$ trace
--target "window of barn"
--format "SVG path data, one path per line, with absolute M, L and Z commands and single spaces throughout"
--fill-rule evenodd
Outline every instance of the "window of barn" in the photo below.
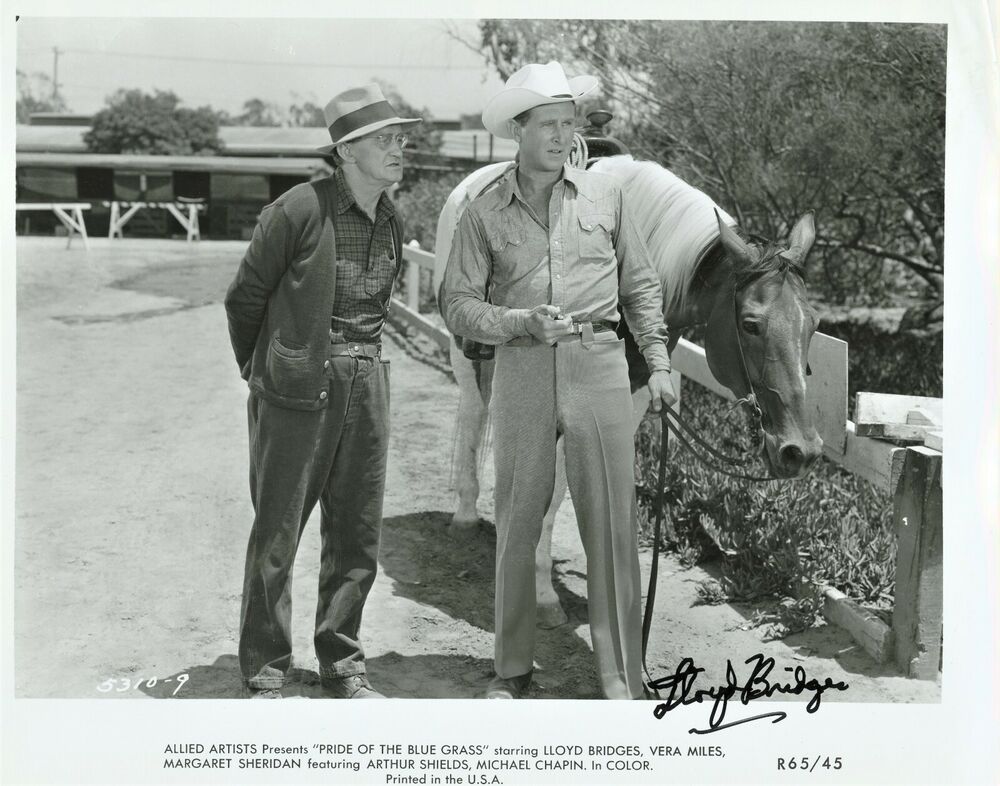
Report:
M 70 202 L 77 201 L 77 179 L 75 167 L 44 167 L 28 166 L 16 168 L 16 198 L 18 202 Z
M 213 173 L 211 177 L 211 196 L 209 214 L 213 236 L 240 239 L 250 239 L 260 209 L 270 202 L 269 178 L 266 174 Z

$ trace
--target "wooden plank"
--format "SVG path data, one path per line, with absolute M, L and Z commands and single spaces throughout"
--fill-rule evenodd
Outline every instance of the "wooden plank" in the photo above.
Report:
M 418 312 L 420 300 L 420 291 L 421 267 L 415 262 L 407 259 L 406 279 L 407 287 L 406 300 L 406 304 L 409 309 L 414 312 Z
M 924 445 L 929 448 L 943 453 L 943 431 L 934 430 L 927 433 L 924 439 Z
M 922 442 L 927 430 L 943 426 L 943 400 L 939 398 L 863 392 L 857 394 L 856 405 L 856 433 L 860 436 L 881 437 Z
M 56 208 L 65 209 L 72 209 L 89 210 L 93 206 L 89 203 L 82 203 L 70 202 L 68 203 L 16 203 L 16 210 L 55 210 Z
M 893 631 L 879 617 L 861 607 L 837 589 L 829 587 L 824 590 L 824 600 L 823 613 L 827 620 L 847 630 L 858 644 L 879 664 L 885 663 L 891 658 L 893 650 Z
M 903 466 L 894 494 L 894 520 L 898 541 L 893 629 L 896 646 L 896 664 L 907 676 L 935 680 L 939 672 L 943 605 L 942 566 L 942 527 L 941 454 L 925 447 L 906 448 Z
M 891 440 L 899 442 L 920 444 L 924 442 L 927 434 L 933 427 L 905 424 L 893 424 L 857 424 L 857 428 L 865 436 L 878 439 Z
M 811 374 L 807 379 L 807 399 L 815 428 L 822 439 L 828 456 L 843 455 L 846 449 L 847 437 L 846 427 L 848 410 L 848 343 L 818 332 L 812 336 L 808 358 Z
M 390 319 L 412 328 L 434 340 L 446 353 L 450 350 L 451 335 L 418 313 L 410 309 L 403 303 L 393 297 L 390 303 Z
M 824 455 L 850 472 L 874 484 L 882 491 L 891 492 L 894 487 L 892 482 L 894 461 L 898 463 L 905 449 L 875 439 L 856 436 L 854 423 L 848 420 L 845 425 L 846 438 L 844 451 L 841 455 L 824 444 Z

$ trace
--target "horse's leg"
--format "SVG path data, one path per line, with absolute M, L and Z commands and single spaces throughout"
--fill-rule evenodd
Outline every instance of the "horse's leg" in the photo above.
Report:
M 557 442 L 556 453 L 556 470 L 553 495 L 544 518 L 541 535 L 535 555 L 536 569 L 536 596 L 537 602 L 536 625 L 542 628 L 555 628 L 567 622 L 568 618 L 561 606 L 552 582 L 552 563 L 551 548 L 555 518 L 565 496 L 568 484 L 565 469 L 564 440 L 560 438 Z
M 451 362 L 460 393 L 453 458 L 453 472 L 454 484 L 458 499 L 457 507 L 452 519 L 452 525 L 463 530 L 474 527 L 478 522 L 477 502 L 480 490 L 477 474 L 478 448 L 488 412 L 488 404 L 484 400 L 478 386 L 473 362 L 465 357 L 452 341 L 451 352 Z
M 537 626 L 543 628 L 553 628 L 564 624 L 568 618 L 561 606 L 552 582 L 552 562 L 551 549 L 555 517 L 566 493 L 567 486 L 563 440 L 557 441 L 556 472 L 553 497 L 543 522 L 541 537 L 535 554 L 536 566 Z M 646 413 L 650 400 L 649 390 L 644 385 L 632 395 L 634 431 L 638 427 Z

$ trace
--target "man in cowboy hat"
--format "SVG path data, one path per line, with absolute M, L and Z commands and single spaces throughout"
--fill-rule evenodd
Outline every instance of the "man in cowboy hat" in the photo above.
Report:
M 401 234 L 393 204 L 383 192 L 401 179 L 406 126 L 421 120 L 399 117 L 376 84 L 340 92 L 324 107 L 332 143 L 319 150 L 335 154 L 339 165 L 331 177 L 294 187 L 263 209 L 248 248 L 225 298 L 231 342 L 242 374 L 249 384 L 250 491 L 255 513 L 247 550 L 240 626 L 239 663 L 250 697 L 278 698 L 291 660 L 291 570 L 302 530 L 318 500 L 321 507 L 321 561 L 314 641 L 324 693 L 337 698 L 382 697 L 369 684 L 359 632 L 363 607 L 376 573 L 389 428 L 389 365 L 381 359 L 380 338 L 401 253 Z
M 602 689 L 607 698 L 642 698 L 640 596 L 634 487 L 632 406 L 623 343 L 616 335 L 619 303 L 651 371 L 649 386 L 654 411 L 677 400 L 671 386 L 660 287 L 644 245 L 630 221 L 620 187 L 608 177 L 567 167 L 575 125 L 575 101 L 597 89 L 595 76 L 567 78 L 559 62 L 529 65 L 516 72 L 483 111 L 483 125 L 497 137 L 516 139 L 519 159 L 493 189 L 471 202 L 460 221 L 443 284 L 444 314 L 452 332 L 497 347 L 492 396 L 496 477 L 497 556 L 495 610 L 495 676 L 486 692 L 489 698 L 519 698 L 531 681 L 535 628 L 534 553 L 553 488 L 557 436 L 564 436 L 567 477 L 587 558 L 589 619 Z

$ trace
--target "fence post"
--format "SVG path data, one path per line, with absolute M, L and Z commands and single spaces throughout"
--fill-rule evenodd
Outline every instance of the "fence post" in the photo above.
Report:
M 420 293 L 420 267 L 415 259 L 407 259 L 406 282 L 406 306 L 416 313 L 419 313 Z M 411 247 L 420 247 L 415 241 L 411 241 Z
M 906 676 L 924 679 L 936 679 L 939 670 L 942 627 L 943 596 L 942 577 L 942 497 L 941 478 L 942 454 L 921 446 L 907 448 L 895 488 L 893 502 L 893 518 L 898 540 L 894 610 L 892 621 L 897 665 Z

